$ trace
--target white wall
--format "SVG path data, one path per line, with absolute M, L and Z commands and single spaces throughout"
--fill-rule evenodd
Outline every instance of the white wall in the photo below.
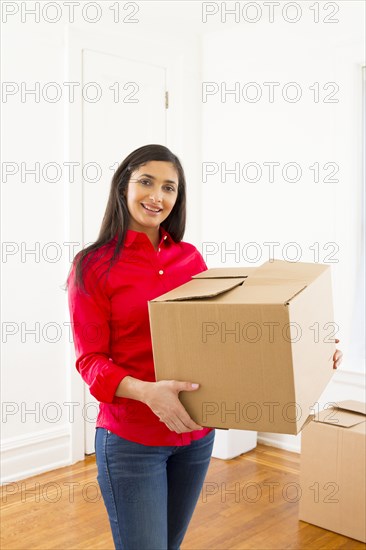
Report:
M 357 202 L 360 186 L 360 111 L 359 66 L 365 61 L 361 58 L 363 9 L 362 2 L 347 2 L 340 24 L 328 25 L 301 22 L 291 25 L 280 22 L 237 23 L 224 24 L 214 15 L 202 24 L 200 2 L 141 3 L 138 26 L 117 25 L 110 21 L 110 12 L 103 2 L 103 18 L 96 24 L 85 23 L 77 14 L 74 25 L 83 30 L 114 35 L 134 48 L 137 43 L 147 46 L 153 43 L 183 56 L 181 67 L 174 80 L 183 90 L 178 108 L 172 108 L 169 145 L 182 159 L 189 181 L 189 222 L 185 239 L 199 245 L 209 242 L 224 243 L 230 248 L 235 242 L 296 241 L 302 246 L 304 262 L 314 260 L 309 244 L 335 242 L 340 246 L 333 267 L 336 316 L 340 324 L 341 346 L 346 355 L 344 370 L 354 371 L 361 368 L 357 357 L 352 365 L 348 358 L 353 348 L 351 319 L 355 300 L 355 263 L 359 248 Z M 22 183 L 19 172 L 2 183 L 2 239 L 11 255 L 2 258 L 3 291 L 2 299 L 3 340 L 2 361 L 2 438 L 3 480 L 12 481 L 72 462 L 70 410 L 64 405 L 69 395 L 68 341 L 66 295 L 62 289 L 69 267 L 69 252 L 64 243 L 67 239 L 68 211 L 64 201 L 65 177 L 57 183 L 37 182 L 29 174 Z M 65 82 L 64 31 L 66 15 L 56 25 L 45 22 L 34 23 L 28 15 L 23 23 L 18 12 L 3 25 L 3 82 L 28 83 Z M 36 163 L 58 162 L 62 166 L 65 150 L 64 110 L 62 103 L 35 102 L 29 96 L 24 104 L 17 94 L 3 104 L 3 162 L 25 163 L 28 168 Z M 309 100 L 293 104 L 283 102 L 233 103 L 229 95 L 227 103 L 220 103 L 215 95 L 202 104 L 200 78 L 201 63 L 203 81 L 232 82 L 298 81 L 305 88 L 313 82 L 337 81 L 341 88 L 339 104 L 314 104 Z M 304 169 L 316 161 L 323 163 L 333 161 L 340 165 L 340 182 L 336 184 L 316 184 L 307 179 L 296 184 L 236 183 L 229 178 L 225 185 L 215 176 L 202 184 L 201 162 L 299 162 Z M 327 400 L 340 396 L 360 398 L 363 376 L 350 372 L 344 382 L 341 373 L 337 373 L 337 385 L 328 389 Z M 209 265 L 235 265 L 232 255 L 224 263 L 217 254 L 206 257 Z M 286 436 L 275 439 L 280 446 L 298 448 L 298 441 Z M 39 341 L 23 330 L 33 328 L 38 323 Z M 61 258 L 51 261 L 56 248 L 46 246 L 55 242 Z M 20 253 L 39 246 L 39 256 Z M 202 37 L 202 57 L 198 38 Z
M 23 103 L 18 92 L 3 104 L 3 130 L 7 137 L 3 150 L 3 163 L 14 162 L 19 171 L 5 180 L 2 189 L 2 237 L 5 254 L 2 266 L 4 290 L 2 300 L 3 339 L 2 360 L 2 481 L 13 481 L 84 458 L 72 445 L 71 431 L 75 423 L 82 421 L 83 403 L 70 406 L 70 371 L 76 371 L 69 359 L 69 339 L 67 297 L 63 289 L 71 259 L 79 248 L 68 250 L 69 218 L 67 190 L 70 185 L 65 168 L 59 182 L 34 181 L 34 176 L 27 174 L 23 183 L 20 175 L 20 163 L 29 168 L 39 162 L 42 169 L 47 162 L 55 162 L 64 168 L 68 139 L 63 101 L 50 103 L 42 99 L 38 103 L 29 95 Z M 81 33 L 94 33 L 98 39 L 114 36 L 116 45 L 123 45 L 127 57 L 144 50 L 159 52 L 159 60 L 165 56 L 178 60 L 168 76 L 171 107 L 168 124 L 168 145 L 181 159 L 186 172 L 191 205 L 185 239 L 192 242 L 198 241 L 200 198 L 200 189 L 196 183 L 200 177 L 200 103 L 198 98 L 200 69 L 200 40 L 194 32 L 179 33 L 179 22 L 188 16 L 183 4 L 175 11 L 164 5 L 165 20 L 158 5 L 141 5 L 138 16 L 141 22 L 131 25 L 115 25 L 110 20 L 111 12 L 105 2 L 101 21 L 91 26 L 77 16 L 70 26 Z M 4 56 L 2 77 L 4 82 L 26 83 L 28 90 L 38 81 L 42 89 L 48 81 L 61 85 L 69 80 L 65 52 L 65 34 L 66 16 L 57 24 L 49 24 L 41 18 L 37 24 L 31 16 L 24 14 L 24 23 L 20 12 L 9 18 L 3 29 Z M 41 252 L 36 256 L 20 252 L 36 248 Z M 37 336 L 25 332 L 33 327 L 37 327 Z M 54 253 L 59 251 L 59 258 L 53 262 Z M 103 128 L 98 138 L 103 144 Z M 172 25 L 166 26 L 170 17 Z
M 310 262 L 332 263 L 335 319 L 339 326 L 340 347 L 344 353 L 344 363 L 319 400 L 319 405 L 342 398 L 364 399 L 365 386 L 364 369 L 364 338 L 362 308 L 362 286 L 360 278 L 362 193 L 362 76 L 364 33 L 364 4 L 359 2 L 342 2 L 337 24 L 314 23 L 307 3 L 302 3 L 302 17 L 294 24 L 275 14 L 272 24 L 264 16 L 255 23 L 249 23 L 241 17 L 234 30 L 222 22 L 222 29 L 206 33 L 203 38 L 203 81 L 210 92 L 203 103 L 202 136 L 203 167 L 202 178 L 202 249 L 209 266 L 259 265 L 270 259 L 268 242 L 276 243 L 274 258 Z M 300 450 L 300 437 L 259 434 L 260 440 L 278 444 L 292 450 Z M 333 178 L 339 178 L 338 183 L 321 181 L 331 170 L 321 170 L 319 183 L 314 182 L 314 172 L 308 169 L 317 162 L 322 166 L 326 163 L 335 163 L 339 170 Z M 303 175 L 297 182 L 285 181 L 281 174 L 283 166 L 296 161 Z M 259 163 L 263 176 L 257 181 L 245 181 L 242 169 L 248 163 Z M 284 101 L 282 94 L 285 84 L 293 82 L 302 94 L 297 102 Z M 322 100 L 335 89 L 333 85 L 324 91 L 322 86 L 334 81 L 339 88 L 333 97 L 338 103 L 326 103 Z M 272 183 L 268 176 L 268 162 L 280 163 Z M 309 88 L 315 82 L 320 83 L 320 102 L 314 102 L 314 94 Z M 244 88 L 251 81 L 263 95 L 256 103 L 248 101 L 256 96 L 254 87 Z M 274 89 L 273 102 L 269 101 L 269 82 L 280 83 Z M 221 163 L 230 171 L 239 166 L 240 174 L 224 174 Z M 235 90 L 236 85 L 240 95 L 220 94 L 222 90 Z M 252 170 L 245 179 L 254 180 L 257 174 Z M 289 87 L 289 98 L 295 97 L 295 87 Z M 287 179 L 295 178 L 296 172 L 289 170 Z M 254 11 L 246 13 L 247 19 L 255 16 Z M 295 12 L 288 12 L 288 18 L 295 18 Z M 224 16 L 221 11 L 210 20 Z M 320 253 L 315 255 L 314 242 Z M 227 16 L 229 22 L 235 16 Z

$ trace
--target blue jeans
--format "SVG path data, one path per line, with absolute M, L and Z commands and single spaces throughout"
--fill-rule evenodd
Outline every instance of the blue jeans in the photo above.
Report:
M 200 439 L 183 446 L 149 446 L 129 441 L 103 428 L 96 428 L 95 444 L 98 473 L 97 478 L 108 514 L 116 550 L 178 550 L 186 532 L 200 494 L 210 461 L 214 441 L 215 429 Z

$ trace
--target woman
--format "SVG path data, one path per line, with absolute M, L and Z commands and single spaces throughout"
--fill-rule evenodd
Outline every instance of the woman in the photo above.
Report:
M 164 146 L 148 145 L 133 152 L 121 163 L 113 178 L 108 202 L 98 240 L 77 255 L 68 278 L 69 306 L 74 335 L 77 368 L 94 396 L 100 403 L 95 440 L 98 480 L 108 513 L 116 548 L 132 550 L 179 548 L 194 510 L 208 468 L 214 440 L 214 429 L 198 426 L 188 415 L 178 397 L 180 391 L 194 391 L 191 381 L 155 381 L 147 302 L 187 281 L 208 267 L 194 245 L 182 242 L 186 217 L 186 187 L 184 173 L 178 158 Z
M 98 480 L 108 514 L 116 549 L 139 550 L 179 549 L 196 505 L 208 467 L 214 441 L 215 429 L 198 426 L 189 416 L 178 398 L 180 391 L 195 391 L 198 386 L 194 381 L 155 381 L 154 368 L 147 302 L 187 281 L 207 267 L 201 255 L 193 245 L 182 241 L 185 229 L 186 211 L 186 186 L 184 173 L 179 159 L 166 147 L 159 145 L 147 145 L 134 151 L 121 163 L 113 177 L 107 207 L 97 241 L 76 255 L 68 279 L 69 305 L 74 337 L 77 369 L 88 385 L 91 393 L 100 402 L 95 441 Z M 334 368 L 340 360 L 338 349 L 334 357 Z

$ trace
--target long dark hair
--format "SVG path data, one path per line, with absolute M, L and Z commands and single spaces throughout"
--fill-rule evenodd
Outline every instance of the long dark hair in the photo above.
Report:
M 174 165 L 178 175 L 178 192 L 177 199 L 171 212 L 161 225 L 171 236 L 175 242 L 181 242 L 185 231 L 186 217 L 186 184 L 184 172 L 179 159 L 167 147 L 157 144 L 149 144 L 135 150 L 124 159 L 117 169 L 112 179 L 108 201 L 97 240 L 77 253 L 73 260 L 75 267 L 75 281 L 77 286 L 85 290 L 83 274 L 90 262 L 97 257 L 102 257 L 108 250 L 107 246 L 103 254 L 99 253 L 101 248 L 111 242 L 113 238 L 118 236 L 112 257 L 107 260 L 108 272 L 117 260 L 121 250 L 123 248 L 130 219 L 130 215 L 124 194 L 127 189 L 131 174 L 141 166 L 150 161 L 166 161 Z M 72 264 L 67 278 L 68 279 L 72 269 Z M 67 279 L 66 288 L 69 283 Z

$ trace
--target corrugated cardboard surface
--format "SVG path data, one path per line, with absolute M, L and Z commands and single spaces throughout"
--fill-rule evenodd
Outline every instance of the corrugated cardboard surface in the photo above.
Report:
M 356 412 L 350 412 L 349 410 L 345 410 L 339 409 L 335 407 L 331 407 L 331 408 L 324 410 L 314 416 L 314 421 L 332 425 L 337 427 L 338 426 L 349 428 L 365 421 L 364 415 Z
M 306 291 L 300 293 L 290 302 L 289 307 L 291 314 L 291 322 L 295 322 L 295 327 L 301 326 L 301 335 L 292 346 L 292 351 L 294 382 L 296 390 L 296 402 L 305 415 L 314 412 L 310 409 L 319 398 L 334 374 L 333 365 L 333 357 L 335 350 L 335 344 L 331 342 L 334 337 L 334 317 L 331 290 L 331 274 L 329 269 L 322 269 L 318 277 L 308 284 Z M 296 339 L 296 329 L 294 329 L 293 341 Z M 306 272 L 311 271 L 306 265 Z
M 348 406 L 353 407 L 353 411 L 331 409 L 331 415 L 327 409 L 317 416 L 318 420 L 309 422 L 302 432 L 301 466 L 300 481 L 302 491 L 299 508 L 299 519 L 361 541 L 366 543 L 366 478 L 365 474 L 366 450 L 366 416 L 354 411 L 361 410 L 364 404 L 358 403 L 359 408 L 351 406 L 348 401 Z M 350 426 L 348 427 L 328 422 L 331 418 Z M 345 415 L 349 415 L 349 421 L 345 420 Z
M 253 267 L 232 267 L 230 268 L 225 268 L 225 272 L 224 276 L 225 278 L 230 277 L 247 277 L 248 275 L 252 275 L 257 268 Z M 223 276 L 223 272 L 222 268 L 212 268 L 193 276 L 193 279 L 219 278 Z
M 245 278 L 222 278 L 210 278 L 205 280 L 201 279 L 194 279 L 174 289 L 155 299 L 154 301 L 161 301 L 163 302 L 181 300 L 205 298 L 218 295 L 227 291 L 241 284 L 245 281 Z
M 300 262 L 289 262 L 278 260 L 273 260 L 265 263 L 258 268 L 256 270 L 251 276 L 258 278 L 265 278 L 289 280 L 303 281 L 306 284 L 311 282 L 322 273 L 329 270 L 329 266 L 324 264 Z
M 338 403 L 337 405 L 338 409 L 351 411 L 366 415 L 366 403 L 364 403 L 352 400 L 345 400 L 343 401 Z
M 157 380 L 172 379 L 198 382 L 201 386 L 196 392 L 180 392 L 180 399 L 193 419 L 202 426 L 294 434 L 299 432 L 311 411 L 311 407 L 318 398 L 333 375 L 332 358 L 335 348 L 334 341 L 325 337 L 323 326 L 333 321 L 331 286 L 329 266 L 283 262 L 275 260 L 248 272 L 230 270 L 215 268 L 215 277 L 206 271 L 206 277 L 196 277 L 188 283 L 149 302 L 149 309 L 155 368 Z M 315 341 L 314 330 L 310 328 L 315 322 L 320 326 L 319 341 Z

